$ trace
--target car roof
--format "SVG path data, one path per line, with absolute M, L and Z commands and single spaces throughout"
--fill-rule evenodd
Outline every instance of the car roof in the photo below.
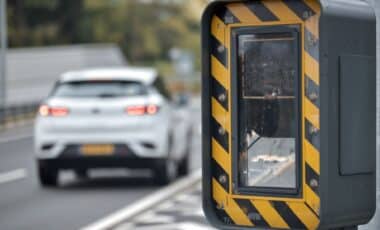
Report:
M 91 69 L 75 71 L 67 72 L 61 75 L 59 82 L 63 83 L 66 82 L 91 81 L 102 80 L 129 81 L 133 81 L 140 82 L 147 85 L 152 84 L 158 76 L 158 73 L 156 69 L 152 68 L 128 67 L 115 68 L 111 68 Z

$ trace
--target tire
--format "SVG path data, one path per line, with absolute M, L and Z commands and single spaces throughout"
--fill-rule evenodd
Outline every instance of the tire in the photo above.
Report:
M 177 178 L 177 171 L 178 169 L 177 164 L 174 160 L 168 159 L 167 159 L 159 162 L 154 170 L 154 182 L 158 185 L 165 185 L 169 184 Z
M 46 164 L 39 162 L 38 165 L 38 172 L 40 184 L 44 187 L 56 187 L 58 184 L 58 170 L 54 168 L 50 167 Z
M 180 176 L 184 176 L 188 175 L 189 171 L 189 153 L 186 153 L 185 157 L 184 157 L 179 164 L 178 169 L 178 175 Z
M 187 136 L 187 145 L 184 158 L 180 161 L 178 168 L 178 175 L 183 176 L 184 176 L 188 175 L 190 168 L 190 164 L 189 166 L 190 160 L 190 153 L 191 149 L 192 137 L 191 131 L 190 131 Z
M 168 140 L 168 150 L 167 148 L 168 154 L 168 158 L 163 160 L 159 160 L 156 165 L 154 169 L 154 180 L 155 184 L 160 185 L 166 185 L 170 183 L 176 179 L 178 174 L 178 167 L 177 162 L 173 159 L 171 159 L 171 155 L 173 143 L 173 139 L 172 135 L 169 135 Z

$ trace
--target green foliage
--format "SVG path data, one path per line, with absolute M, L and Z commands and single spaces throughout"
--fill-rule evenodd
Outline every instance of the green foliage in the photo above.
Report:
M 100 43 L 116 43 L 120 45 L 128 60 L 134 64 L 161 63 L 169 60 L 168 53 L 171 48 L 179 48 L 192 51 L 196 57 L 200 55 L 199 46 L 200 14 L 207 1 L 203 0 L 178 0 L 174 1 L 150 0 L 13 0 L 8 2 L 9 42 L 11 47 L 52 45 L 59 44 Z M 197 66 L 201 65 L 198 60 Z

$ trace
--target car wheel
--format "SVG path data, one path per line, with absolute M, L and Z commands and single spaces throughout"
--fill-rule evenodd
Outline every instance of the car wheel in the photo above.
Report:
M 192 136 L 190 131 L 189 134 L 187 136 L 187 145 L 184 158 L 183 158 L 179 164 L 178 169 L 178 175 L 183 176 L 187 175 L 189 172 L 189 166 L 191 146 L 192 140 L 191 141 Z
M 183 176 L 187 175 L 189 172 L 189 154 L 187 153 L 184 158 L 185 159 L 182 159 L 178 167 L 178 175 Z
M 154 171 L 155 175 L 154 176 L 155 183 L 159 185 L 166 185 L 170 183 L 176 179 L 177 175 L 177 164 L 174 160 L 168 159 L 167 159 L 158 163 Z
M 40 184 L 45 187 L 54 187 L 58 185 L 58 170 L 49 166 L 45 164 L 38 163 L 38 171 Z

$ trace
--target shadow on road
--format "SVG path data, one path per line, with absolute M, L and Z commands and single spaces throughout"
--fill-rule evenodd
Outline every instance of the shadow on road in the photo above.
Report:
M 87 190 L 91 191 L 96 190 L 123 190 L 127 189 L 129 190 L 150 189 L 159 188 L 161 187 L 155 184 L 151 175 L 152 174 L 147 171 L 136 172 L 132 171 L 126 173 L 124 172 L 120 173 L 116 172 L 116 174 L 108 171 L 104 171 L 99 173 L 90 173 L 90 176 L 87 178 L 79 178 L 75 177 L 72 173 L 64 173 L 61 175 L 59 187 L 55 188 L 58 190 L 69 191 Z
M 86 190 L 84 189 L 92 190 L 96 189 L 99 190 L 122 189 L 139 189 L 143 187 L 146 188 L 159 187 L 152 182 L 154 181 L 150 178 L 142 177 L 118 177 L 116 178 L 94 178 L 82 180 L 76 179 L 72 181 L 64 183 L 60 185 L 59 189 L 64 190 Z

